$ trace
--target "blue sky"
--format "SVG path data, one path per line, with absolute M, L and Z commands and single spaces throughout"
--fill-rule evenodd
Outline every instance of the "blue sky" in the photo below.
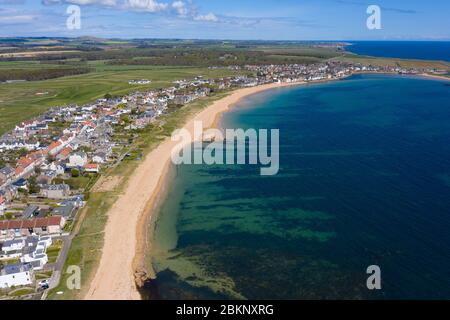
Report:
M 270 40 L 434 40 L 450 40 L 450 0 L 370 0 L 227 0 L 0 0 L 0 36 L 87 36 L 133 38 L 239 39 Z M 366 10 L 371 3 L 381 7 L 382 30 L 369 30 L 366 26 L 367 15 Z M 66 26 L 67 15 L 66 10 L 70 4 L 80 5 L 81 13 L 81 30 L 69 30 Z

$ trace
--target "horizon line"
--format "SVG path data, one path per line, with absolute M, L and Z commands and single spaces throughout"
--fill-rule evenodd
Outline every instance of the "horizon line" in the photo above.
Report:
M 433 38 L 425 39 L 353 39 L 341 39 L 337 40 L 333 39 L 312 39 L 308 40 L 304 39 L 291 40 L 261 39 L 248 39 L 206 38 L 191 38 L 169 37 L 103 37 L 95 36 L 86 35 L 82 36 L 0 36 L 0 39 L 9 39 L 13 38 L 22 39 L 32 38 L 30 39 L 49 38 L 76 39 L 87 38 L 94 38 L 100 40 L 111 40 L 115 39 L 126 40 L 175 40 L 208 41 L 234 41 L 238 42 L 249 41 L 284 42 L 320 42 L 318 41 L 327 42 L 344 42 L 361 41 L 374 42 L 378 41 L 389 42 L 436 42 L 450 42 L 450 38 L 442 39 L 431 39 Z

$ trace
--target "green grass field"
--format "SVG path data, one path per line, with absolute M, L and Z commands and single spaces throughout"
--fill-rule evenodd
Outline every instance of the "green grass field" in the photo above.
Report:
M 115 66 L 107 65 L 101 62 L 95 62 L 88 64 L 96 70 L 92 73 L 41 81 L 35 81 L 5 84 L 0 84 L 0 135 L 11 129 L 17 124 L 41 113 L 50 107 L 73 103 L 82 104 L 101 98 L 107 93 L 114 95 L 124 95 L 133 91 L 169 87 L 173 81 L 179 79 L 191 79 L 198 75 L 214 78 L 236 74 L 238 72 L 224 69 L 210 70 L 206 68 L 186 67 L 127 66 Z M 0 68 L 14 67 L 31 68 L 36 68 L 44 66 L 31 62 L 1 62 Z M 127 80 L 143 78 L 153 81 L 148 85 L 129 85 Z
M 407 68 L 434 68 L 446 70 L 450 70 L 450 65 L 448 62 L 442 61 L 415 60 L 411 60 L 391 58 L 383 58 L 364 56 L 360 56 L 351 54 L 347 54 L 342 56 L 334 58 L 332 59 L 344 62 L 360 63 L 366 65 L 370 64 L 376 66 L 397 66 Z

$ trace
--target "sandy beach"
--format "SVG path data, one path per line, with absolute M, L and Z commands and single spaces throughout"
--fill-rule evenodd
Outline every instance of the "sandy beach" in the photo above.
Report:
M 450 81 L 450 77 L 449 77 L 442 75 L 425 74 L 418 74 L 421 76 L 428 78 L 439 80 Z
M 171 151 L 178 143 L 168 138 L 146 156 L 144 160 L 135 170 L 129 180 L 123 192 L 108 213 L 108 219 L 105 229 L 104 244 L 99 265 L 91 282 L 85 298 L 89 300 L 137 300 L 141 298 L 136 286 L 136 282 L 142 274 L 145 274 L 143 263 L 145 251 L 148 249 L 149 241 L 147 241 L 146 222 L 154 210 L 152 210 L 157 199 L 163 182 L 170 166 Z M 188 121 L 183 127 L 193 134 L 194 128 L 194 121 L 202 121 L 205 129 L 215 126 L 219 115 L 227 110 L 242 98 L 249 95 L 273 88 L 304 84 L 303 82 L 296 83 L 270 84 L 236 90 L 229 95 L 213 103 Z

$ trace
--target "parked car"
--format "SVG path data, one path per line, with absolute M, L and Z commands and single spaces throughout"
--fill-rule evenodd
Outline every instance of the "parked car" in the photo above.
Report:
M 49 284 L 48 280 L 43 280 L 39 282 L 39 286 L 41 290 L 42 289 L 44 290 L 49 288 Z

